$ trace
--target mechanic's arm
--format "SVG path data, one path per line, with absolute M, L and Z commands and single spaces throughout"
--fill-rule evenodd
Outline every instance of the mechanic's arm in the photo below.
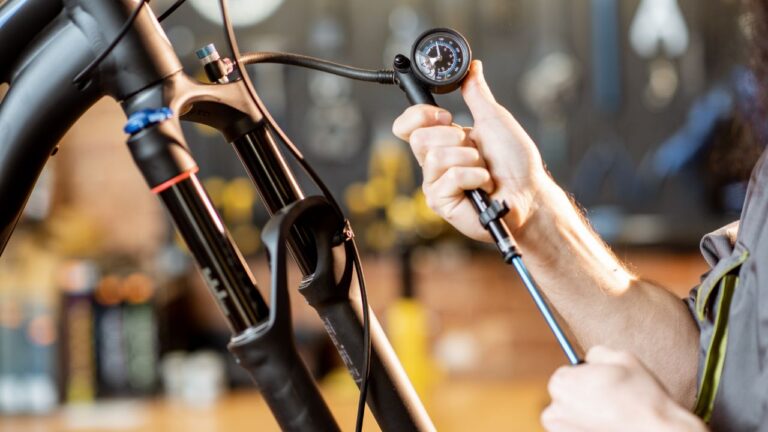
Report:
M 478 188 L 486 189 L 496 199 L 507 201 L 512 209 L 506 219 L 527 265 L 549 300 L 585 350 L 599 344 L 633 353 L 656 375 L 676 401 L 685 407 L 693 406 L 697 365 L 698 329 L 683 302 L 668 291 L 641 280 L 627 270 L 590 228 L 565 192 L 555 184 L 545 169 L 536 146 L 513 116 L 496 102 L 483 77 L 480 62 L 474 62 L 461 91 L 476 123 L 471 130 L 453 125 L 451 114 L 440 108 L 424 105 L 411 106 L 393 124 L 393 133 L 410 143 L 423 170 L 424 180 L 423 187 L 429 206 L 463 233 L 473 238 L 487 241 L 491 240 L 478 222 L 478 217 L 463 191 Z

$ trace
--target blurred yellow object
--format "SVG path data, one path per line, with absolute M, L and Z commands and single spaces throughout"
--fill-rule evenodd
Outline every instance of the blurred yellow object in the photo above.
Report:
M 93 310 L 89 301 L 80 301 L 73 304 L 66 315 L 66 321 L 65 325 L 69 332 L 65 355 L 69 359 L 68 372 L 68 381 L 65 385 L 65 401 L 70 402 L 92 402 L 95 397 L 95 390 L 96 386 L 94 374 L 95 367 L 94 363 L 93 342 L 90 336 L 94 333 L 93 324 Z
M 47 226 L 51 234 L 51 242 L 55 249 L 62 255 L 68 256 L 91 257 L 98 255 L 102 244 L 101 240 L 103 232 L 94 221 L 83 212 L 71 207 L 61 207 L 48 219 Z
M 424 308 L 417 300 L 410 298 L 401 298 L 391 305 L 386 313 L 387 333 L 395 351 L 419 396 L 424 400 L 429 395 L 428 391 L 430 386 L 436 382 L 436 367 L 430 359 L 429 354 L 427 314 Z
M 226 188 L 227 182 L 222 177 L 209 177 L 203 180 L 203 184 L 210 198 L 214 205 L 218 207 L 222 205 L 223 201 L 224 189 Z
M 413 195 L 413 200 L 418 217 L 420 221 L 425 222 L 441 222 L 444 220 L 427 205 L 426 198 L 422 190 L 416 190 Z
M 388 179 L 394 182 L 397 189 L 404 190 L 411 190 L 414 186 L 412 167 L 412 157 L 409 150 L 404 143 L 394 140 L 379 140 L 374 146 L 369 164 L 369 175 L 372 177 L 382 177 Z
M 364 231 L 364 241 L 368 246 L 377 251 L 382 251 L 387 250 L 393 247 L 397 239 L 395 231 L 386 222 L 380 221 L 373 221 Z
M 253 217 L 253 207 L 256 201 L 256 194 L 254 187 L 249 179 L 244 177 L 238 177 L 229 181 L 223 190 L 221 206 L 224 219 L 229 223 L 237 223 L 250 222 Z
M 369 212 L 371 208 L 368 204 L 365 194 L 366 190 L 366 184 L 362 183 L 351 183 L 346 189 L 344 195 L 346 205 L 350 212 L 355 215 L 363 215 Z
M 231 234 L 242 254 L 247 255 L 252 255 L 259 251 L 260 244 L 260 230 L 255 226 L 251 224 L 244 224 L 233 226 L 231 230 Z
M 400 195 L 386 208 L 386 215 L 389 222 L 398 230 L 405 232 L 411 232 L 416 228 L 417 222 L 417 214 L 415 202 L 410 197 Z
M 328 389 L 335 394 L 344 396 L 345 397 L 354 397 L 360 393 L 359 389 L 346 368 L 341 366 L 334 369 L 323 378 L 322 386 Z
M 383 208 L 390 204 L 395 199 L 397 192 L 395 182 L 391 179 L 383 177 L 372 177 L 365 186 L 364 193 L 365 201 L 370 207 L 377 208 Z
M 178 230 L 174 229 L 173 231 L 174 239 L 174 244 L 176 247 L 187 255 L 191 255 L 190 251 L 189 250 L 186 245 L 185 241 L 181 235 Z
M 413 196 L 413 202 L 417 220 L 416 231 L 419 236 L 425 239 L 431 239 L 440 235 L 446 227 L 446 222 L 427 205 L 425 197 L 422 190 L 417 190 Z

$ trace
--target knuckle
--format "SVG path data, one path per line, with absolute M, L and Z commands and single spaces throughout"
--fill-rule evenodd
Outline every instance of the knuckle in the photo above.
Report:
M 409 142 L 413 150 L 418 153 L 419 152 L 425 153 L 427 149 L 428 137 L 428 131 L 425 129 L 416 129 L 411 133 Z
M 471 163 L 476 164 L 480 162 L 481 160 L 481 156 L 479 150 L 473 147 L 467 147 L 465 151 Z
M 431 124 L 432 120 L 434 119 L 434 115 L 429 107 L 425 106 L 414 106 L 414 109 L 417 110 L 417 117 L 420 125 L 426 125 Z
M 550 405 L 542 411 L 540 415 L 540 422 L 543 427 L 547 430 L 551 430 L 555 426 L 557 415 L 554 406 Z
M 428 150 L 425 156 L 424 162 L 424 166 L 432 168 L 439 165 L 443 158 L 441 153 L 439 149 L 434 148 Z
M 403 128 L 401 124 L 401 119 L 399 116 L 393 123 L 391 129 L 392 133 L 397 137 L 402 139 L 405 135 Z
M 420 146 L 424 139 L 423 134 L 424 136 L 424 129 L 419 128 L 412 131 L 410 135 L 410 141 L 411 145 L 416 146 Z
M 455 167 L 451 167 L 445 172 L 445 176 L 448 181 L 452 184 L 457 184 L 455 183 L 461 182 L 460 181 L 462 177 L 462 172 L 459 168 Z
M 461 128 L 453 126 L 446 126 L 446 133 L 447 137 L 446 141 L 447 141 L 453 146 L 458 147 L 463 146 L 466 139 L 466 134 Z

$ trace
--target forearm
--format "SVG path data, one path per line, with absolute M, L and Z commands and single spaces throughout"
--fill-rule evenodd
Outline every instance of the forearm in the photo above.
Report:
M 686 407 L 692 406 L 695 386 L 698 338 L 698 330 L 683 302 L 668 291 L 641 280 L 627 270 L 589 227 L 563 191 L 549 180 L 542 185 L 529 218 L 516 232 L 515 236 L 526 263 L 549 300 L 584 350 L 598 344 L 633 352 L 655 373 L 677 401 Z

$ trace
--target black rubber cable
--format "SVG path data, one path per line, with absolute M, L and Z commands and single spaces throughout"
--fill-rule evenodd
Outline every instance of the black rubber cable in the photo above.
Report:
M 304 55 L 290 53 L 276 52 L 251 52 L 243 54 L 240 58 L 240 61 L 245 64 L 273 63 L 298 66 L 317 70 L 360 81 L 374 82 L 382 84 L 395 84 L 395 75 L 393 70 L 371 70 L 358 68 Z
M 176 11 L 181 5 L 185 3 L 186 0 L 178 0 L 166 10 L 158 17 L 158 21 L 161 22 L 163 21 Z
M 360 288 L 361 301 L 363 317 L 363 343 L 364 347 L 363 376 L 360 387 L 360 396 L 358 400 L 358 404 L 355 431 L 362 432 L 363 421 L 365 412 L 366 399 L 365 395 L 367 395 L 371 365 L 371 345 L 370 322 L 367 293 L 360 255 L 357 245 L 353 239 L 351 239 L 353 252 L 353 260 Z

